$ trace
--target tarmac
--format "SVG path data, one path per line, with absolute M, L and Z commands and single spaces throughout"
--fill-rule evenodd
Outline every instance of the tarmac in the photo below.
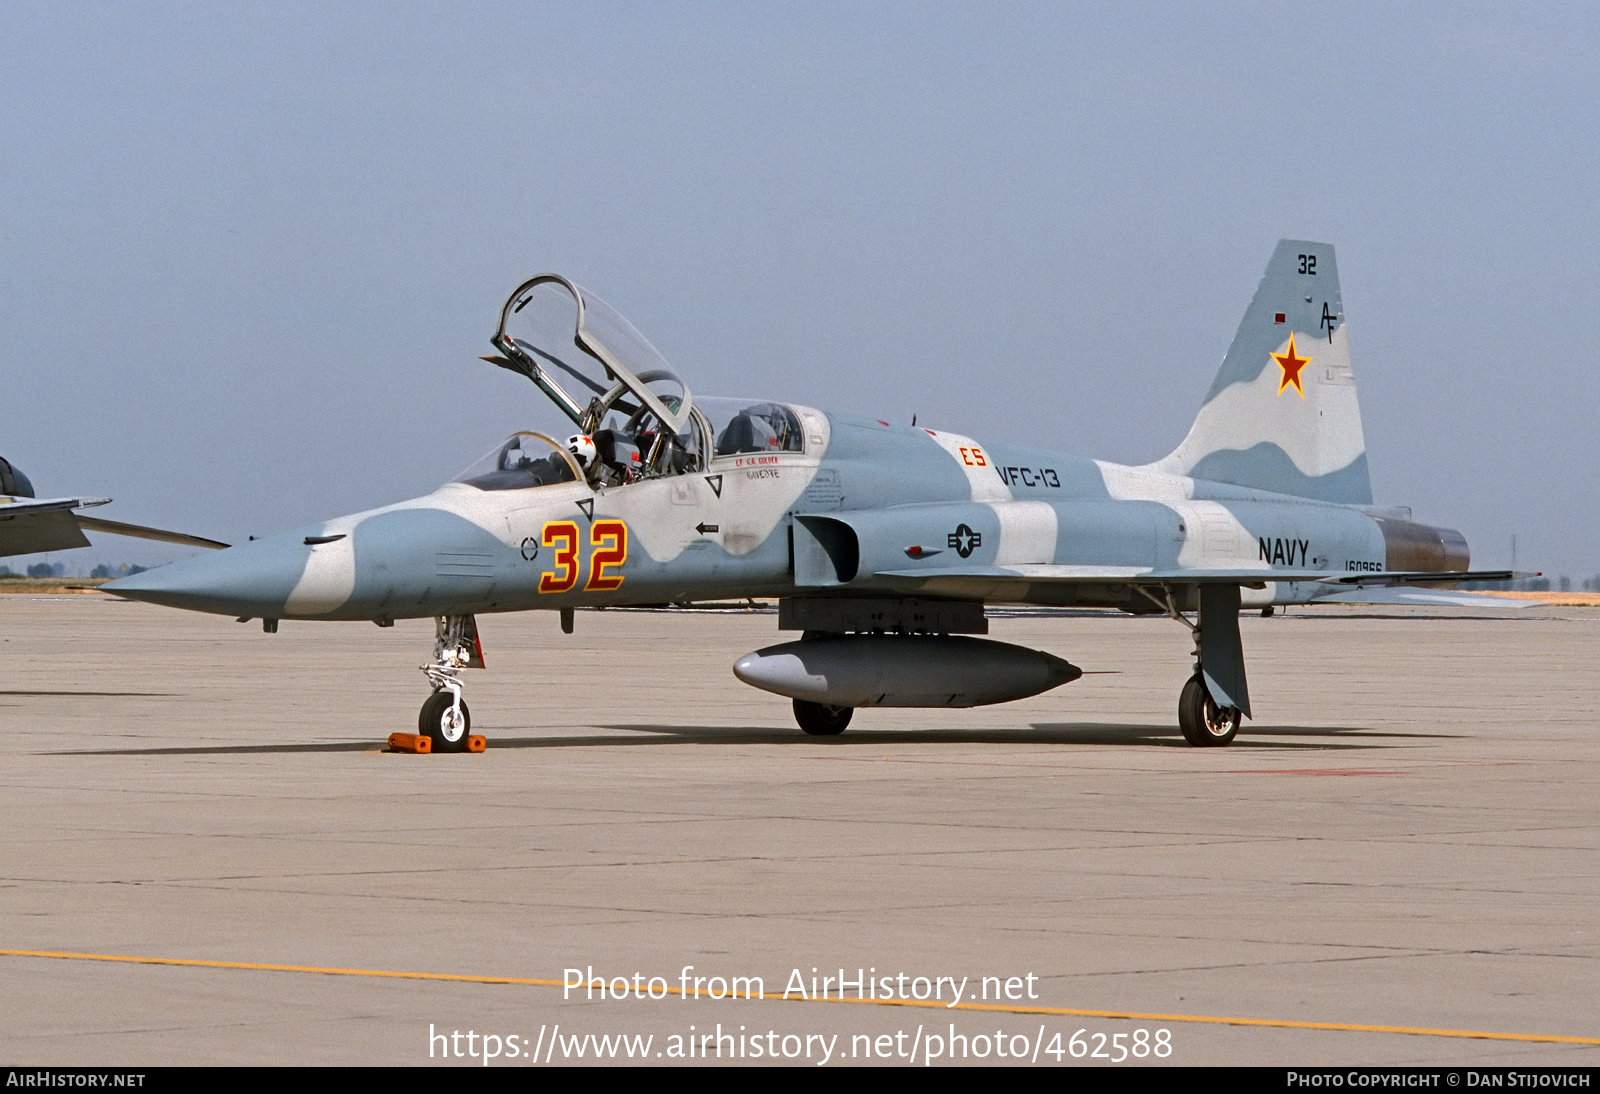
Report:
M 1572 606 L 1485 611 L 1318 608 L 1241 621 L 1256 715 L 1230 748 L 1191 749 L 1176 732 L 1176 696 L 1191 667 L 1189 633 L 1170 620 L 1091 613 L 997 617 L 990 636 L 1047 650 L 1084 668 L 1083 679 L 1031 700 L 974 710 L 861 710 L 840 738 L 802 736 L 785 701 L 737 683 L 729 667 L 744 652 L 780 641 L 773 612 L 579 612 L 572 637 L 547 613 L 479 618 L 488 671 L 470 673 L 467 696 L 485 754 L 416 756 L 382 751 L 388 733 L 415 729 L 433 623 L 243 625 L 94 595 L 0 598 L 5 853 L 0 865 L 0 1051 L 14 1065 L 376 1064 L 522 1067 L 615 1062 L 849 1064 L 1578 1066 L 1600 1065 L 1600 609 Z M 605 977 L 604 999 L 563 983 Z

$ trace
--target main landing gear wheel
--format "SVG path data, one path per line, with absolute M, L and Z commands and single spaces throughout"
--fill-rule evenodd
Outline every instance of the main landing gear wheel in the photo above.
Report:
M 800 728 L 808 735 L 821 736 L 829 736 L 841 734 L 850 722 L 853 714 L 853 707 L 833 707 L 795 699 L 793 703 L 794 714 Z
M 470 728 L 470 715 L 467 705 L 464 701 L 460 703 L 459 717 L 456 713 L 454 697 L 448 690 L 441 690 L 431 695 L 422 707 L 419 716 L 419 733 L 430 738 L 432 752 L 460 752 L 466 750 L 468 732 Z
M 1232 742 L 1240 726 L 1241 712 L 1236 707 L 1219 707 L 1208 691 L 1201 676 L 1197 674 L 1186 682 L 1181 693 L 1179 703 L 1179 724 L 1185 739 L 1193 746 L 1223 746 Z

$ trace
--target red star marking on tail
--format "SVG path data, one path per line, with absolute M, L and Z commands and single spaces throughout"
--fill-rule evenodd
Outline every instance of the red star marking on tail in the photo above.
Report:
M 1279 364 L 1282 374 L 1277 392 L 1280 396 L 1286 388 L 1292 386 L 1303 400 L 1305 397 L 1301 377 L 1302 368 L 1310 363 L 1310 358 L 1297 357 L 1293 333 L 1291 333 L 1286 353 L 1269 355 Z

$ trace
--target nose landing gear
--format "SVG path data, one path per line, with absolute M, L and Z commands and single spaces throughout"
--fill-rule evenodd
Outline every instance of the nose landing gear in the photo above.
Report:
M 419 714 L 418 733 L 431 740 L 431 752 L 463 751 L 467 746 L 467 732 L 470 727 L 470 712 L 465 702 L 460 699 L 459 684 L 454 691 L 441 690 L 430 696 L 423 705 Z
M 433 752 L 483 751 L 485 739 L 469 735 L 471 714 L 462 698 L 463 684 L 459 676 L 464 669 L 485 667 L 474 618 L 470 615 L 436 616 L 436 637 L 433 660 L 421 667 L 434 691 L 419 712 L 418 734 L 428 738 Z

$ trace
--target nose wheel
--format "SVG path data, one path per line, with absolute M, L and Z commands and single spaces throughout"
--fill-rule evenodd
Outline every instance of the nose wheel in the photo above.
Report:
M 459 693 L 442 690 L 430 696 L 422 706 L 418 721 L 418 734 L 430 738 L 432 752 L 458 752 L 466 750 L 470 720 L 470 713 L 466 703 L 459 700 Z
M 429 739 L 431 752 L 482 751 L 482 738 L 470 738 L 470 713 L 463 697 L 462 670 L 469 668 L 484 668 L 484 662 L 473 616 L 436 616 L 436 637 L 433 660 L 421 667 L 434 691 L 419 710 L 418 734 Z

